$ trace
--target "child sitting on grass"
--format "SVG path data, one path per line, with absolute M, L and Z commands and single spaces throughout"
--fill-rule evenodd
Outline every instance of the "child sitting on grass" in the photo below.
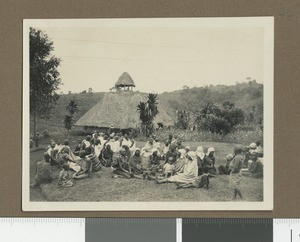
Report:
M 59 174 L 59 179 L 58 186 L 66 187 L 70 187 L 73 186 L 73 183 L 71 179 L 72 177 L 71 178 L 70 168 L 68 164 L 66 163 L 65 162 L 62 166 L 62 168 Z
M 51 177 L 51 170 L 50 161 L 51 157 L 50 156 L 46 151 L 43 156 L 43 160 L 38 162 L 37 161 L 36 170 L 36 174 L 34 183 L 29 186 L 34 187 L 36 187 L 43 183 L 46 183 L 51 182 L 52 178 Z
M 167 178 L 173 175 L 174 175 L 175 168 L 174 164 L 175 162 L 173 158 L 174 157 L 169 157 L 168 161 L 165 164 L 163 168 L 163 174 L 165 178 Z

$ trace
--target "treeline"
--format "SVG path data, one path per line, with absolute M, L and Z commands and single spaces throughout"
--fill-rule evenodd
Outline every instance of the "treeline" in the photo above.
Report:
M 222 85 L 212 86 L 214 85 L 198 88 L 184 88 L 183 90 L 161 94 L 158 98 L 169 106 L 169 110 L 174 110 L 175 122 L 175 127 L 182 129 L 191 129 L 206 130 L 215 133 L 222 134 L 226 134 L 238 129 L 250 130 L 259 127 L 262 129 L 263 119 L 263 86 L 254 80 L 249 82 L 239 83 L 229 86 Z

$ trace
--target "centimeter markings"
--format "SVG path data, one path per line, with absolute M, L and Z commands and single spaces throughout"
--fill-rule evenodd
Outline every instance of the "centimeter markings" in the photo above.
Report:
M 274 242 L 288 241 L 293 242 L 299 242 L 300 240 L 300 219 L 274 219 L 273 224 L 273 232 Z
M 284 225 L 299 224 L 300 226 L 300 219 L 296 219 L 290 218 L 286 219 L 258 218 L 176 218 L 178 219 L 172 218 L 42 218 L 38 217 L 32 218 L 23 217 L 13 218 L 8 217 L 4 218 L 0 218 L 0 223 L 5 224 L 10 223 L 11 225 L 19 223 L 48 224 L 46 223 L 67 224 L 78 224 L 83 225 L 86 223 L 111 224 L 150 224 L 192 224 L 196 225 L 207 224 L 245 224 L 274 224 L 279 225 L 286 224 Z
M 182 238 L 185 228 L 191 226 L 201 228 L 201 225 L 214 227 L 233 226 L 232 229 L 251 226 L 255 225 L 264 226 L 273 228 L 273 242 L 280 242 L 284 241 L 289 242 L 300 242 L 300 219 L 280 219 L 258 218 L 179 218 L 175 219 L 171 218 L 86 218 L 4 218 L 0 218 L 0 232 L 3 237 L 9 237 L 12 242 L 19 241 L 17 242 L 29 241 L 33 242 L 43 240 L 43 242 L 52 242 L 55 236 L 56 242 L 84 242 L 86 237 L 85 235 L 86 229 L 90 224 L 103 229 L 107 226 L 120 225 L 130 226 L 141 225 L 153 225 L 154 229 L 156 224 L 171 226 L 175 226 L 176 230 L 176 242 L 184 242 Z
M 0 224 L 9 224 L 12 226 L 16 224 L 33 224 L 34 226 L 40 224 L 54 224 L 58 225 L 69 224 L 80 224 L 80 226 L 84 226 L 85 224 L 85 218 L 44 218 L 36 217 L 32 218 L 24 217 L 13 218 L 8 217 L 4 218 L 0 218 Z
M 46 218 L 36 217 L 32 218 L 22 217 L 15 218 L 8 217 L 4 218 L 0 218 L 0 224 L 6 224 L 8 223 L 12 225 L 19 223 L 47 224 L 49 223 L 64 224 L 78 224 L 83 225 L 86 223 L 111 224 L 137 224 L 135 223 L 144 224 L 183 224 L 200 224 L 198 225 L 205 224 L 260 224 L 291 225 L 300 225 L 300 219 L 292 218 L 275 219 L 269 218 L 176 218 L 178 219 L 172 218 Z

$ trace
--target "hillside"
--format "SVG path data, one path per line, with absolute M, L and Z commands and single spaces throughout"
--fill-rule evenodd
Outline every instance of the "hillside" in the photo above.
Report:
M 253 81 L 246 83 L 239 83 L 229 86 L 222 85 L 190 88 L 170 92 L 166 92 L 158 95 L 160 104 L 161 104 L 169 115 L 175 120 L 176 116 L 175 111 L 184 109 L 192 113 L 194 113 L 209 102 L 213 102 L 217 104 L 221 104 L 226 101 L 233 102 L 238 107 L 242 108 L 246 114 L 254 110 L 257 117 L 262 119 L 263 115 L 263 85 Z M 100 101 L 101 101 L 104 95 L 104 91 L 99 93 L 89 93 L 67 94 L 61 95 L 59 99 L 56 107 L 50 120 L 39 121 L 41 122 L 56 126 L 63 126 L 63 118 L 67 113 L 66 108 L 70 100 L 74 99 L 77 100 L 79 108 L 79 113 L 75 116 L 75 122 Z
M 204 87 L 197 87 L 180 90 L 172 92 L 167 92 L 159 95 L 160 100 L 169 104 L 172 109 L 176 110 L 185 109 L 192 112 L 196 112 L 202 107 L 209 102 L 213 102 L 217 104 L 221 104 L 226 101 L 235 103 L 236 106 L 242 108 L 244 111 L 253 106 L 258 106 L 256 107 L 262 108 L 263 104 L 263 84 L 258 84 L 255 80 L 247 83 L 238 83 L 234 85 L 229 86 L 221 85 L 214 86 L 212 85 Z

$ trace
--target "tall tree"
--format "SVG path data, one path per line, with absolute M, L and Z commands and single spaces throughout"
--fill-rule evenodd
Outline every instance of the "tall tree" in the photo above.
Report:
M 60 64 L 60 59 L 50 53 L 54 50 L 53 43 L 49 38 L 46 33 L 38 29 L 30 28 L 29 42 L 30 46 L 30 113 L 33 117 L 34 129 L 33 127 L 34 139 L 36 144 L 36 130 L 37 118 L 46 118 L 46 119 L 51 117 L 51 112 L 55 106 L 59 96 L 56 92 L 58 90 L 61 83 L 60 74 L 57 69 Z

